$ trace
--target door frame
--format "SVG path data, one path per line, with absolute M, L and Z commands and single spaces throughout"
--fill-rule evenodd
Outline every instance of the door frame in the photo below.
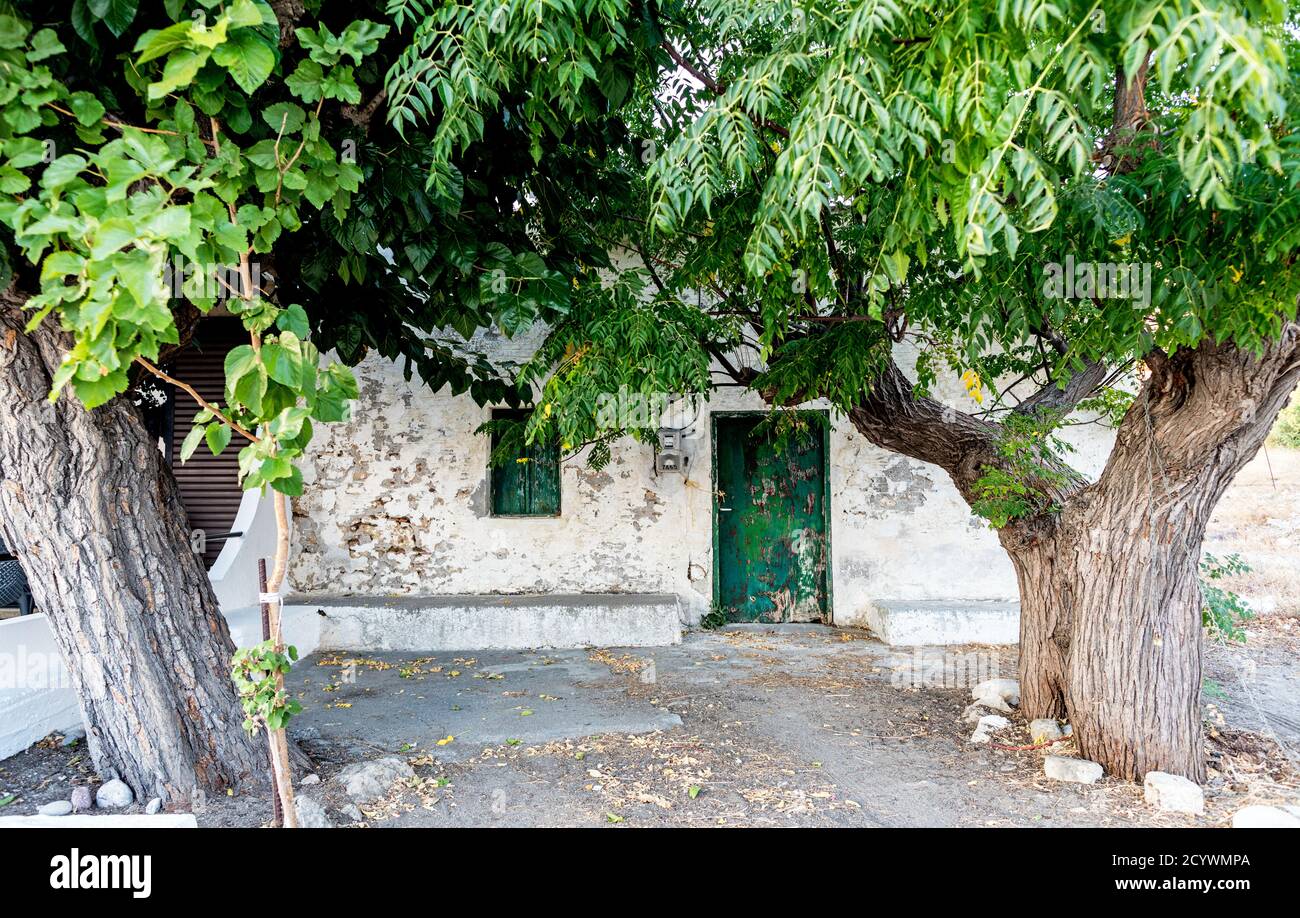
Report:
M 792 412 L 824 416 L 825 423 L 821 425 L 823 457 L 822 469 L 823 479 L 823 511 L 827 560 L 825 576 L 827 625 L 834 625 L 833 560 L 832 530 L 831 459 L 830 442 L 831 412 L 827 409 L 780 408 L 772 410 L 726 410 L 710 412 L 710 480 L 712 575 L 712 608 L 720 608 L 719 535 L 718 489 L 717 478 L 718 465 L 717 458 L 717 422 L 719 418 L 761 417 L 780 412 Z

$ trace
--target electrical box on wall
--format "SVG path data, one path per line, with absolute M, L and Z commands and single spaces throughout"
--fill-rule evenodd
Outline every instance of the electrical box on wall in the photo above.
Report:
M 683 438 L 683 431 L 670 428 L 661 428 L 658 432 L 658 441 L 655 460 L 655 467 L 657 472 L 679 472 L 685 474 L 689 464 L 689 457 L 684 449 Z

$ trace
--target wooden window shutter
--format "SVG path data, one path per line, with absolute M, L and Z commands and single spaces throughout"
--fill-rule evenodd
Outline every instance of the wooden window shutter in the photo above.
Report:
M 522 446 L 514 456 L 491 468 L 492 515 L 510 517 L 555 517 L 560 515 L 560 482 L 558 445 L 553 441 Z M 493 420 L 524 420 L 528 412 L 508 410 L 493 410 Z M 499 431 L 493 431 L 491 447 L 494 454 L 501 444 L 502 435 Z

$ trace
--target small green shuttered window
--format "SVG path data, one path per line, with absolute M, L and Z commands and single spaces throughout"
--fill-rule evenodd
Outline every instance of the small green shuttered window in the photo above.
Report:
M 492 515 L 503 517 L 556 517 L 560 515 L 559 448 L 555 442 L 528 444 L 524 443 L 518 431 L 506 431 L 496 424 L 492 434 L 492 454 L 497 455 L 504 442 L 514 441 L 519 444 L 507 453 L 504 461 L 491 467 L 491 495 Z M 527 418 L 527 412 L 499 409 L 493 411 L 493 422 L 520 420 Z

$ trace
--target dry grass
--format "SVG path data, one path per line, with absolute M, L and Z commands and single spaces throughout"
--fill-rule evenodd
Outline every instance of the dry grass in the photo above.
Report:
M 1226 581 L 1226 585 L 1249 600 L 1261 617 L 1256 625 L 1268 631 L 1276 629 L 1300 635 L 1300 451 L 1273 446 L 1262 452 L 1243 469 L 1222 499 L 1211 520 L 1204 549 L 1220 557 L 1237 552 L 1253 568 L 1251 572 Z

